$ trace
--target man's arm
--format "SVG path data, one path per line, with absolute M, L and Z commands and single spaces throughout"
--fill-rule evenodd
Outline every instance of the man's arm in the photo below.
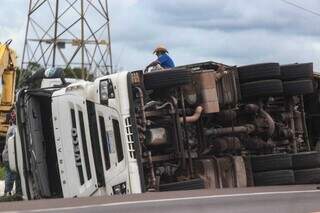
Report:
M 149 68 L 157 65 L 161 63 L 157 60 L 156 60 L 152 62 L 145 68 L 144 72 L 147 72 Z

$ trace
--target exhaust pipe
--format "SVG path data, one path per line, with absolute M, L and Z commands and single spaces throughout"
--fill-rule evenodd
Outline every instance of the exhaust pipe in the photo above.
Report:
M 189 116 L 186 116 L 186 123 L 193 123 L 199 120 L 200 117 L 203 111 L 204 110 L 202 106 L 198 106 L 195 111 L 193 115 Z M 180 117 L 180 122 L 183 123 L 184 121 L 183 117 Z

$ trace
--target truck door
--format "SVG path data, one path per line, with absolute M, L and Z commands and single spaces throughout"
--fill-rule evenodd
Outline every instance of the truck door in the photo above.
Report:
M 129 187 L 127 182 L 129 174 L 128 175 L 127 161 L 126 163 L 127 155 L 126 157 L 127 152 L 125 150 L 126 146 L 124 143 L 124 131 L 121 118 L 118 112 L 111 108 L 101 105 L 96 105 L 97 117 L 100 141 L 101 142 L 101 146 L 104 169 L 105 180 L 106 182 L 107 194 L 111 195 L 118 194 L 123 194 L 128 193 Z
M 93 153 L 91 143 L 87 110 L 86 100 L 79 96 L 69 95 L 64 95 L 62 96 L 54 97 L 52 103 L 56 145 L 60 174 L 64 197 L 84 197 L 92 195 L 96 191 L 98 190 L 97 177 L 95 171 L 95 167 Z

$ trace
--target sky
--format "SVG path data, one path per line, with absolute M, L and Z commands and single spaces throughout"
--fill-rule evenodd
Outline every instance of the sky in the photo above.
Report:
M 320 16 L 304 11 L 286 3 L 282 0 L 182 0 L 173 0 L 169 1 L 159 0 L 109 0 L 109 9 L 111 24 L 112 53 L 114 65 L 119 70 L 133 70 L 142 69 L 152 61 L 156 59 L 152 52 L 157 45 L 162 44 L 168 48 L 170 55 L 177 65 L 201 62 L 210 60 L 230 65 L 242 65 L 269 62 L 279 62 L 280 64 L 308 62 L 314 62 L 314 69 L 320 71 Z M 21 58 L 27 17 L 28 0 L 1 0 L 0 15 L 0 41 L 5 41 L 10 38 L 14 41 L 12 46 Z M 320 1 L 316 0 L 289 0 L 320 14 Z

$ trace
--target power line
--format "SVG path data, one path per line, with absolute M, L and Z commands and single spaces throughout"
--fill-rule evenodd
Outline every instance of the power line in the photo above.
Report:
M 295 7 L 304 11 L 320 17 L 320 13 L 315 11 L 301 6 L 295 3 L 291 2 L 287 0 L 280 0 L 283 2 L 290 5 Z

